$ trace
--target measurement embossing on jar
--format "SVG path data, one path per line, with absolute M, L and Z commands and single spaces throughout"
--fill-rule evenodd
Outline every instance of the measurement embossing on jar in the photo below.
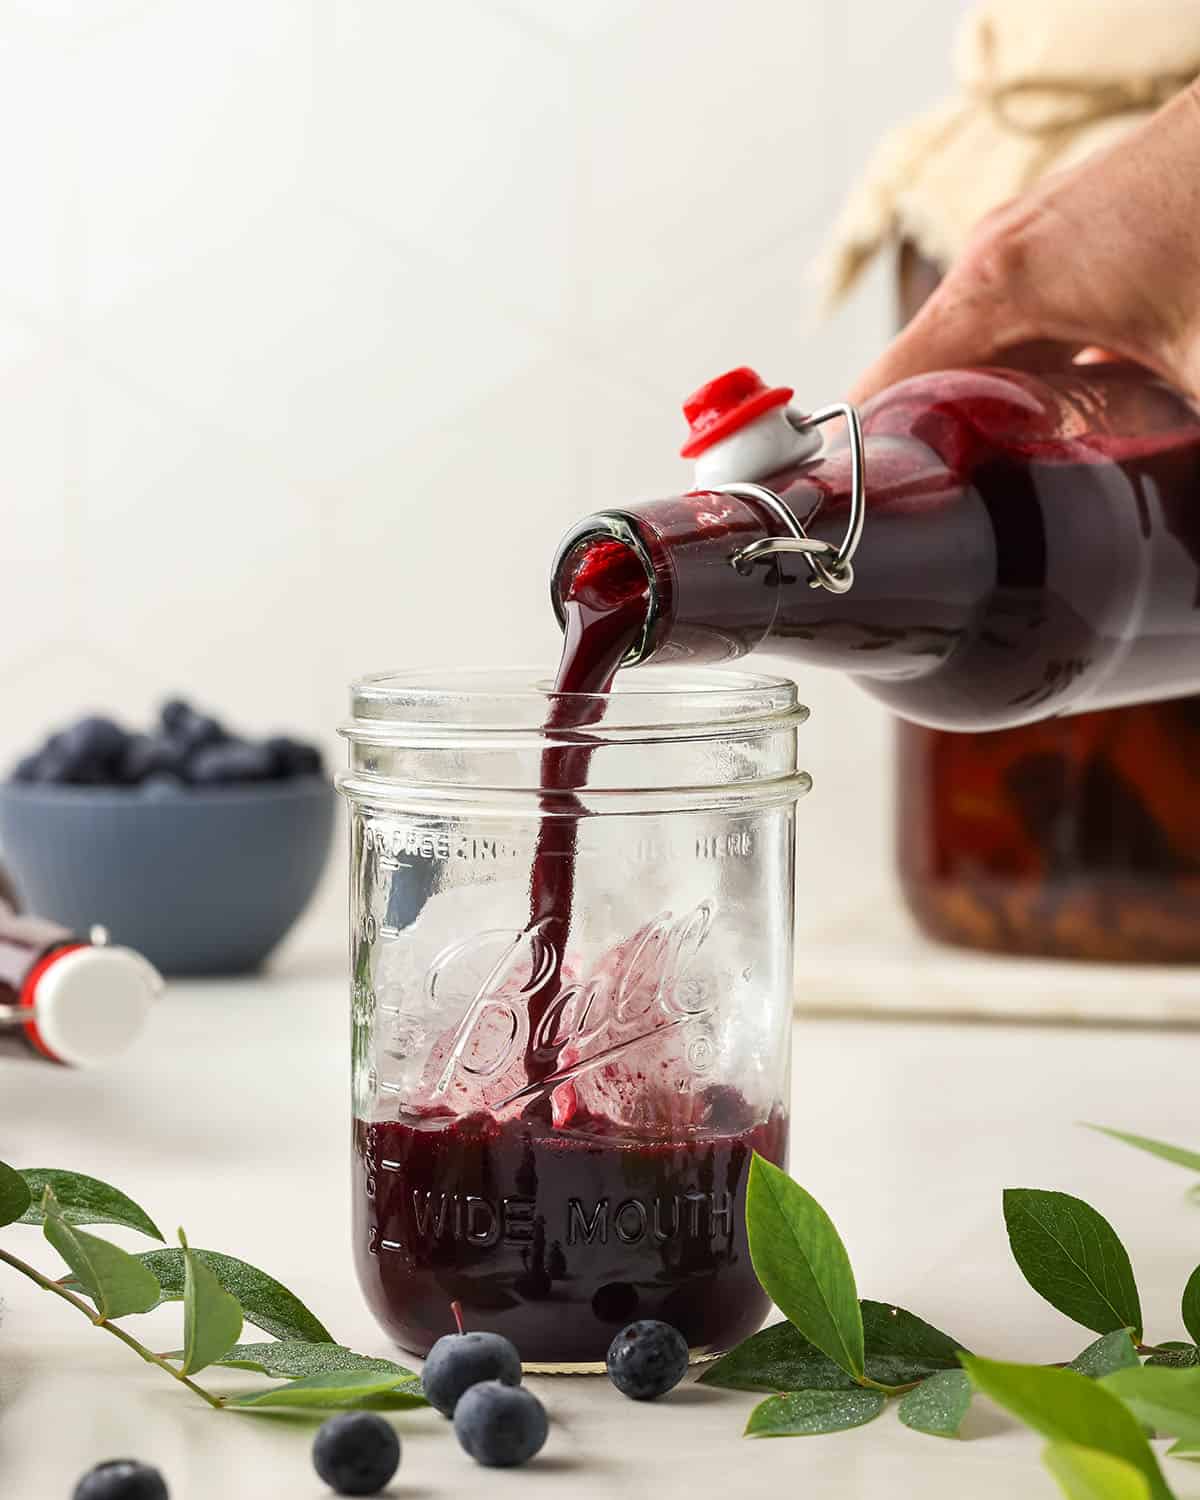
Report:
M 653 836 L 638 837 L 629 847 L 628 854 L 630 859 L 640 864 L 661 865 L 680 859 L 691 857 L 702 860 L 747 859 L 755 854 L 755 840 L 753 832 L 749 827 L 716 834 L 697 835 L 690 843 Z
M 522 845 L 499 837 L 424 825 L 366 822 L 364 829 L 364 846 L 367 851 L 376 853 L 384 863 L 416 859 L 447 861 L 453 859 L 474 863 L 496 863 L 529 858 L 529 844 Z
M 752 832 L 747 828 L 729 832 L 701 835 L 696 838 L 695 847 L 697 859 L 720 860 L 734 858 L 748 858 L 754 854 L 754 841 Z

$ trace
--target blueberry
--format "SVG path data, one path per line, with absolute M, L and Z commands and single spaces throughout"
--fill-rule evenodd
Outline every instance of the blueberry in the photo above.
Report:
M 461 1447 L 480 1464 L 490 1467 L 512 1467 L 522 1464 L 534 1456 L 544 1445 L 548 1430 L 548 1420 L 541 1402 L 529 1390 L 492 1379 L 472 1386 L 460 1399 L 454 1412 L 454 1430 Z
M 178 776 L 166 771 L 159 771 L 149 776 L 138 785 L 139 794 L 147 800 L 159 801 L 177 798 L 186 791 L 185 783 Z
M 265 780 L 272 775 L 272 759 L 265 746 L 251 744 L 241 741 L 231 740 L 224 743 L 211 745 L 192 751 L 187 760 L 187 778 L 198 785 L 212 785 Z
M 400 1441 L 393 1428 L 376 1413 L 360 1411 L 343 1413 L 326 1420 L 317 1432 L 312 1448 L 313 1464 L 318 1474 L 336 1493 L 346 1495 L 375 1495 L 388 1484 L 399 1466 L 401 1454 Z
M 199 713 L 185 705 L 167 705 L 179 707 L 182 711 L 172 714 L 169 723 L 164 717 L 163 724 L 164 737 L 180 747 L 187 753 L 226 742 L 230 737 L 218 720 L 212 716 Z
M 273 774 L 281 779 L 296 776 L 319 774 L 323 768 L 323 758 L 320 750 L 316 746 L 281 735 L 269 738 L 265 743 L 265 747 L 271 756 L 274 768 Z
M 69 762 L 64 780 L 71 784 L 89 786 L 101 786 L 111 784 L 115 778 L 112 766 L 90 757 L 83 757 Z
M 62 742 L 102 763 L 113 763 L 122 752 L 129 737 L 128 733 L 112 720 L 103 716 L 91 715 L 82 718 L 64 732 Z
M 21 758 L 16 764 L 10 774 L 10 779 L 17 782 L 34 782 L 40 779 L 39 774 L 41 762 L 41 756 L 39 752 L 34 752 Z
M 42 784 L 63 784 L 71 779 L 71 767 L 68 759 L 58 744 L 51 742 L 37 756 L 36 781 Z
M 597 1318 L 610 1324 L 625 1325 L 635 1318 L 638 1309 L 639 1295 L 635 1286 L 628 1282 L 608 1282 L 598 1288 L 591 1301 L 592 1311 Z
M 613 1384 L 631 1400 L 655 1400 L 677 1385 L 687 1371 L 689 1359 L 688 1346 L 682 1335 L 671 1325 L 655 1320 L 641 1320 L 629 1324 L 611 1341 L 606 1360 L 607 1372 Z
M 50 760 L 54 770 L 51 779 L 81 784 L 101 784 L 116 779 L 118 763 L 129 737 L 123 729 L 110 719 L 97 716 L 88 716 L 71 725 L 47 744 L 47 752 L 54 750 Z
M 168 1500 L 168 1490 L 159 1469 L 128 1458 L 100 1463 L 86 1473 L 78 1482 L 73 1492 L 73 1500 Z
M 182 747 L 165 737 L 138 734 L 130 737 L 119 762 L 118 773 L 121 781 L 131 785 L 138 784 L 157 774 L 168 773 L 178 778 L 183 774 L 186 758 Z
M 500 1335 L 488 1332 L 469 1332 L 443 1336 L 432 1346 L 422 1369 L 422 1390 L 431 1405 L 448 1417 L 454 1415 L 458 1403 L 464 1392 L 481 1382 L 500 1382 L 510 1387 L 519 1386 L 521 1379 L 520 1359 L 514 1344 Z
M 548 1298 L 552 1292 L 552 1279 L 545 1265 L 536 1261 L 514 1281 L 514 1288 L 522 1298 L 532 1301 L 539 1301 Z
M 62 784 L 99 784 L 108 779 L 104 767 L 63 736 L 53 746 L 47 746 L 39 756 L 37 776 L 40 782 Z
M 194 711 L 191 706 L 184 699 L 172 699 L 165 702 L 160 711 L 160 722 L 163 733 L 169 735 L 174 732 L 176 726 L 192 715 Z

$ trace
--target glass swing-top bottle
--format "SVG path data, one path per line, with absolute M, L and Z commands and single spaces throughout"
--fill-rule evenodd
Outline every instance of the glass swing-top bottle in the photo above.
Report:
M 748 367 L 732 370 L 703 386 L 683 406 L 691 429 L 682 453 L 695 460 L 695 487 L 683 495 L 628 504 L 587 517 L 563 539 L 551 573 L 555 607 L 584 555 L 597 541 L 620 541 L 637 553 L 650 584 L 646 624 L 627 661 L 730 661 L 752 651 L 774 656 L 796 676 L 817 665 L 845 671 L 900 716 L 935 727 L 975 731 L 1028 723 L 1055 715 L 1187 694 L 1200 687 L 1200 417 L 1187 399 L 1147 372 L 1124 363 L 1074 364 L 1066 354 L 1058 366 L 1034 371 L 990 367 L 939 372 L 902 381 L 856 410 L 840 404 L 809 413 L 794 408 L 790 387 L 769 387 Z M 818 428 L 835 417 L 845 418 L 844 432 L 823 447 Z

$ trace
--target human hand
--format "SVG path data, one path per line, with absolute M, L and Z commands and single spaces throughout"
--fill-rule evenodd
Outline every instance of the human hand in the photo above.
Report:
M 901 379 L 930 370 L 992 362 L 1007 348 L 1047 341 L 1073 346 L 1095 346 L 1138 362 L 1200 400 L 1200 80 L 1115 146 L 1045 181 L 982 220 L 969 245 L 916 317 L 857 383 L 850 397 L 857 403 Z

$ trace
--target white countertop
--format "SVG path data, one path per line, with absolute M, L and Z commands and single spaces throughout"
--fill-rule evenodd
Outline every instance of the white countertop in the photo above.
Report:
M 879 1019 L 797 1020 L 791 1170 L 829 1210 L 848 1244 L 862 1295 L 897 1302 L 994 1358 L 1070 1359 L 1091 1337 L 1043 1304 L 1025 1284 L 1008 1254 L 999 1199 L 1005 1185 L 1061 1188 L 1084 1196 L 1110 1218 L 1130 1248 L 1151 1334 L 1179 1338 L 1178 1294 L 1200 1256 L 1200 1210 L 1185 1204 L 1186 1174 L 1075 1127 L 1088 1118 L 1200 1147 L 1200 1036 L 1193 1032 Z M 18 1166 L 61 1166 L 88 1172 L 124 1188 L 170 1233 L 182 1222 L 193 1244 L 230 1251 L 270 1271 L 301 1295 L 340 1340 L 365 1353 L 393 1354 L 358 1297 L 348 1246 L 347 998 L 343 975 L 335 964 L 240 982 L 173 984 L 143 1044 L 119 1067 L 89 1075 L 0 1058 L 0 1157 Z M 1038 1460 L 1040 1441 L 978 1401 L 961 1444 L 908 1432 L 890 1410 L 867 1428 L 826 1437 L 751 1442 L 738 1436 L 755 1396 L 685 1386 L 655 1405 L 633 1405 L 598 1378 L 531 1380 L 552 1415 L 551 1437 L 541 1457 L 523 1471 L 478 1470 L 433 1411 L 397 1414 L 406 1452 L 392 1495 L 407 1496 L 704 1497 L 743 1494 L 881 1500 L 1007 1500 L 1058 1494 Z M 101 1458 L 132 1455 L 159 1465 L 175 1500 L 300 1500 L 327 1495 L 308 1462 L 312 1422 L 213 1412 L 64 1305 L 0 1266 L 0 1494 L 30 1500 L 66 1500 L 79 1473 Z M 48 1269 L 56 1260 L 36 1228 L 2 1229 L 0 1241 Z M 179 1304 L 140 1320 L 153 1347 L 178 1346 Z M 1172 1460 L 1169 1476 L 1181 1495 L 1200 1495 L 1200 1471 Z M 240 1377 L 210 1370 L 213 1387 Z M 131 1248 L 147 1243 L 113 1230 Z
M 873 899 L 830 912 L 824 903 L 802 916 L 798 932 L 797 996 L 800 1006 L 808 1012 L 909 1014 L 1114 1023 L 1200 1024 L 1200 970 L 1190 965 L 1130 965 L 1001 955 L 942 944 L 922 935 L 889 889 Z

